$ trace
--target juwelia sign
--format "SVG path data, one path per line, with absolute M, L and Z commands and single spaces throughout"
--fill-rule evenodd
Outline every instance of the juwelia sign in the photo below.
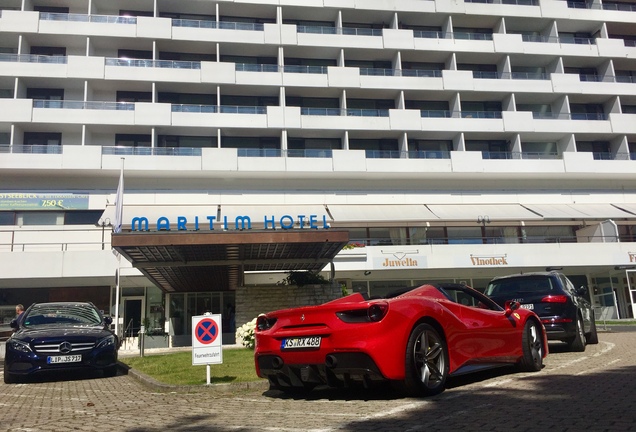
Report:
M 157 219 L 155 224 L 151 225 L 149 219 L 144 216 L 137 216 L 132 218 L 131 223 L 131 231 L 151 231 L 151 229 L 158 231 L 170 231 L 174 230 L 178 231 L 221 230 L 227 231 L 232 230 L 248 230 L 252 229 L 252 219 L 250 216 L 240 215 L 231 220 L 227 216 L 223 216 L 219 221 L 216 216 L 208 216 L 202 217 L 196 216 L 189 218 L 185 216 L 178 216 L 175 220 L 171 220 L 167 217 L 162 216 Z M 268 230 L 275 230 L 280 229 L 284 230 L 299 229 L 330 229 L 326 215 L 298 215 L 294 216 L 286 214 L 279 217 L 263 215 L 263 229 Z

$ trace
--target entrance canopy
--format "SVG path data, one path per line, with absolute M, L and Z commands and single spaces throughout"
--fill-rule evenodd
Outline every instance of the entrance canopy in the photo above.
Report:
M 242 282 L 244 271 L 295 271 L 300 270 L 321 271 L 349 241 L 349 231 L 327 230 L 282 230 L 250 231 L 216 232 L 127 232 L 112 235 L 112 246 L 161 289 L 167 292 L 187 292 L 235 289 Z

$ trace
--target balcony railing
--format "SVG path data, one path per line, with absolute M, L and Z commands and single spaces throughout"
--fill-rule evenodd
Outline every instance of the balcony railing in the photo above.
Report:
M 389 117 L 389 109 L 346 109 L 345 111 L 347 116 L 375 117 Z
M 38 108 L 74 109 L 106 110 L 131 111 L 135 111 L 135 104 L 126 102 L 114 102 L 84 101 L 73 101 L 51 100 L 33 100 L 33 107 Z
M 463 0 L 467 3 L 493 4 L 517 5 L 528 6 L 539 6 L 539 0 Z
M 62 154 L 62 146 L 58 145 L 30 145 L 16 144 L 12 145 L 6 144 L 0 144 L 0 153 L 27 154 Z
M 635 77 L 630 75 L 619 75 L 615 76 L 607 75 L 601 76 L 594 74 L 579 74 L 580 81 L 589 82 L 605 82 L 628 83 L 632 83 L 636 82 Z
M 0 61 L 13 62 L 36 63 L 59 64 L 67 64 L 67 56 L 49 56 L 45 55 L 23 54 L 12 54 L 0 53 Z
M 451 117 L 469 118 L 492 119 L 502 119 L 502 111 L 460 111 L 458 112 L 453 112 Z
M 492 41 L 493 37 L 492 34 L 486 33 L 461 32 L 460 32 L 454 32 L 450 33 L 446 33 L 453 39 L 458 40 L 473 40 Z
M 283 72 L 290 73 L 295 73 L 316 74 L 328 74 L 328 66 L 299 65 L 288 65 L 283 67 Z
M 428 118 L 448 118 L 452 117 L 452 112 L 448 110 L 420 110 L 421 117 Z
M 407 155 L 409 159 L 450 159 L 450 151 L 418 150 L 408 151 Z
M 341 27 L 319 26 L 297 26 L 297 32 L 300 33 L 323 34 L 344 35 L 371 36 L 382 36 L 382 29 L 360 28 Z
M 151 68 L 185 69 L 191 69 L 196 70 L 201 69 L 201 62 L 197 61 L 185 61 L 163 60 L 133 59 L 115 58 L 106 58 L 105 63 L 106 66 L 138 67 Z
M 527 80 L 546 80 L 550 79 L 550 75 L 543 72 L 506 72 L 500 74 L 500 78 L 504 79 Z
M 102 155 L 130 155 L 153 156 L 201 156 L 202 153 L 201 148 L 177 147 L 142 147 L 118 146 L 108 147 L 104 146 L 102 149 Z
M 522 41 L 527 42 L 551 43 L 556 43 L 560 42 L 558 37 L 539 35 L 531 34 L 522 34 Z
M 250 148 L 238 148 L 237 153 L 238 157 L 281 157 L 283 152 L 279 149 L 272 149 Z
M 426 31 L 414 30 L 413 32 L 415 38 L 445 39 L 466 40 L 476 40 L 493 41 L 493 36 L 489 33 L 465 32 L 455 32 L 433 31 Z
M 593 160 L 635 160 L 634 157 L 636 153 L 632 153 L 622 152 L 618 153 L 606 152 L 593 152 Z
M 602 113 L 571 113 L 570 115 L 570 119 L 575 120 L 596 120 L 594 121 L 603 120 L 608 120 L 608 116 L 606 114 Z
M 604 10 L 623 11 L 635 12 L 636 10 L 636 4 L 619 2 L 615 2 L 617 3 L 611 3 L 607 4 L 603 2 L 602 7 Z
M 246 23 L 238 22 L 220 21 L 200 20 L 178 19 L 172 19 L 172 26 L 177 27 L 200 28 L 235 30 L 256 31 L 263 31 L 265 26 L 261 23 Z
M 306 107 L 300 107 L 301 111 L 301 115 L 327 116 L 337 116 L 346 115 L 346 110 L 338 108 L 328 108 Z
M 40 12 L 40 20 L 60 21 L 77 22 L 106 23 L 115 24 L 137 24 L 137 18 L 129 16 L 103 15 L 72 14 L 62 13 L 54 13 Z
M 306 158 L 333 158 L 333 151 L 330 149 L 289 149 L 286 151 L 287 157 Z
M 409 69 L 399 69 L 377 68 L 360 68 L 360 75 L 367 76 L 396 76 L 419 77 L 442 77 L 442 70 L 431 70 Z
M 272 64 L 262 64 L 240 63 L 235 63 L 235 71 L 252 72 L 279 72 L 279 66 Z
M 567 2 L 568 8 L 583 9 L 601 9 L 601 5 L 599 4 L 592 3 L 591 1 L 587 2 L 588 1 L 584 2 L 574 1 L 568 0 Z
M 171 108 L 171 112 L 198 113 L 221 113 L 244 114 L 266 114 L 266 107 L 258 106 L 227 106 L 205 105 L 179 104 L 172 104 Z

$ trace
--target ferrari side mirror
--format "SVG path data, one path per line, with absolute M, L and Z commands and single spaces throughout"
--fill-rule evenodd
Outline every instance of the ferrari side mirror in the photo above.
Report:
M 509 300 L 504 303 L 505 315 L 507 316 L 511 315 L 513 311 L 519 309 L 520 307 L 520 303 L 516 301 Z

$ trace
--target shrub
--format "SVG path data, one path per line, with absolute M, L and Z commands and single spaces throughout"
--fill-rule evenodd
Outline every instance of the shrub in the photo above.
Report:
M 254 349 L 254 345 L 255 341 L 254 334 L 257 318 L 256 318 L 248 322 L 237 328 L 235 335 L 237 342 L 242 344 L 245 347 L 252 349 Z

